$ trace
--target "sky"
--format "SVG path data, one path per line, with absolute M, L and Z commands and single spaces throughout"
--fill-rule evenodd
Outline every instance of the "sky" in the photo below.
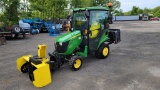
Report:
M 119 8 L 123 10 L 123 12 L 126 12 L 132 9 L 133 6 L 136 6 L 142 9 L 146 8 L 144 7 L 152 9 L 158 6 L 160 6 L 160 0 L 116 0 L 121 2 L 121 7 Z

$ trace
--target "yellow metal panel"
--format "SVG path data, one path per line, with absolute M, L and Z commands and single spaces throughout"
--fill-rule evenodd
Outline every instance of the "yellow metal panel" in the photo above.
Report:
M 37 87 L 42 87 L 48 85 L 50 82 L 51 84 L 52 79 L 51 81 L 51 75 L 50 71 L 49 64 L 47 64 L 41 63 L 43 64 L 39 64 L 42 66 L 33 71 L 34 79 L 33 84 Z
M 27 56 L 23 56 L 17 59 L 16 64 L 17 64 L 17 68 L 21 73 L 21 66 L 27 62 L 29 61 L 29 57 L 33 56 L 31 55 L 25 55 Z
M 30 57 L 32 57 L 32 55 L 26 55 L 22 57 L 24 58 L 24 59 L 29 62 Z
M 38 56 L 42 58 L 46 58 L 46 50 L 47 46 L 44 44 L 40 45 L 38 45 Z

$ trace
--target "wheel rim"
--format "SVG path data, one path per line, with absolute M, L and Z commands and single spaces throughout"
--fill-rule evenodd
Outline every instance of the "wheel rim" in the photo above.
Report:
M 19 27 L 15 27 L 15 31 L 20 32 L 20 28 Z
M 75 60 L 74 66 L 75 68 L 79 68 L 81 65 L 81 61 L 82 60 L 79 59 Z
M 107 47 L 106 46 L 103 50 L 103 55 L 106 56 L 107 56 L 109 51 Z

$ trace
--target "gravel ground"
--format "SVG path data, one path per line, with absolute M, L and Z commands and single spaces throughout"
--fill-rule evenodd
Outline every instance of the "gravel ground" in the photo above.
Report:
M 29 79 L 27 74 L 23 74 L 17 70 L 16 65 L 16 59 L 23 55 L 30 54 L 37 55 L 37 44 L 46 44 L 48 47 L 46 52 L 52 52 L 54 49 L 54 37 L 49 37 L 48 33 L 44 33 L 30 36 L 24 39 L 20 38 L 16 39 L 11 39 L 7 40 L 7 45 L 0 45 L 0 90 L 38 90 L 36 89 L 45 90 L 159 90 L 160 88 L 160 30 L 160 21 L 121 21 L 115 22 L 111 26 L 111 28 L 117 28 L 121 29 L 121 37 L 122 41 L 119 43 L 110 45 L 110 54 L 108 58 L 103 60 L 100 60 L 91 55 L 83 59 L 84 61 L 82 68 L 78 71 L 74 71 L 70 70 L 68 63 L 67 63 L 57 70 L 52 74 L 52 83 L 42 88 L 36 88 Z

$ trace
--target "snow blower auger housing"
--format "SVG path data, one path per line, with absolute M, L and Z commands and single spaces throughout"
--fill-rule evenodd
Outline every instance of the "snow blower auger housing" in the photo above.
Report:
M 19 71 L 23 73 L 27 73 L 27 72 L 29 73 L 29 77 L 30 79 L 36 87 L 42 87 L 50 83 L 51 83 L 51 76 L 50 67 L 48 63 L 49 59 L 46 58 L 46 45 L 42 44 L 44 45 L 38 45 L 38 54 L 37 56 L 27 55 L 23 56 L 18 59 L 17 60 L 17 67 Z
M 55 51 L 51 52 L 53 53 L 48 53 L 49 57 L 49 59 L 46 58 L 46 45 L 39 45 L 38 48 L 38 56 L 27 55 L 25 56 L 20 57 L 17 61 L 17 66 L 18 70 L 24 73 L 27 72 L 29 73 L 29 77 L 33 83 L 36 87 L 41 87 L 45 86 L 51 82 L 51 71 L 56 69 L 62 66 L 67 61 L 69 62 L 71 69 L 75 71 L 80 69 L 82 66 L 82 57 L 87 57 L 88 55 L 89 54 L 94 53 L 96 57 L 100 59 L 104 59 L 108 57 L 110 51 L 109 46 L 110 44 L 114 43 L 116 44 L 121 41 L 120 34 L 120 29 L 109 29 L 108 16 L 108 12 L 109 8 L 105 7 L 89 7 L 85 8 L 79 8 L 73 9 L 73 15 L 71 23 L 71 32 L 66 33 L 59 36 L 54 40 Z

